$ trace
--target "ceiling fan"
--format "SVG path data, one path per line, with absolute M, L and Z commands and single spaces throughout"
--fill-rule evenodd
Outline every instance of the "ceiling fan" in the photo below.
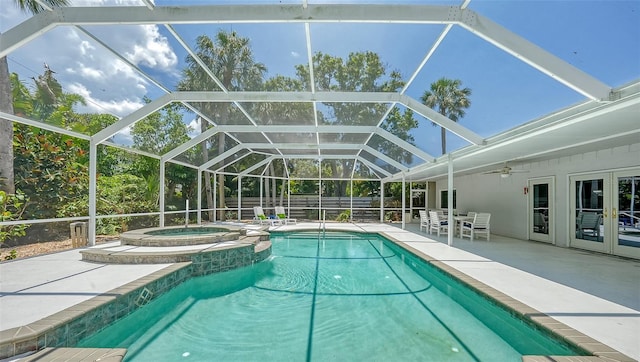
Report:
M 504 167 L 498 169 L 485 172 L 482 174 L 499 174 L 503 178 L 508 178 L 513 173 L 525 173 L 529 171 L 525 170 L 515 170 L 510 167 L 506 164 L 505 163 Z

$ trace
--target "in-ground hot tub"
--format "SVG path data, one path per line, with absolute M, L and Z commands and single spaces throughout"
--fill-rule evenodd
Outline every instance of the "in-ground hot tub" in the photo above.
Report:
M 187 227 L 183 226 L 163 227 L 151 228 L 128 231 L 121 234 L 120 237 L 122 245 L 167 247 L 206 244 L 228 241 L 238 240 L 240 236 L 246 235 L 246 230 L 239 227 L 229 226 L 191 226 Z

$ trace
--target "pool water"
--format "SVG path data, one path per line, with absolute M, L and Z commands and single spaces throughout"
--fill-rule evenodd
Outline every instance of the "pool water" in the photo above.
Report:
M 545 336 L 540 332 L 451 279 L 433 267 L 381 237 L 373 234 L 338 233 L 296 232 L 298 233 L 272 233 L 273 257 L 250 267 L 191 279 L 118 322 L 80 343 L 80 347 L 128 347 L 125 361 L 307 361 L 364 360 L 387 361 L 521 361 L 521 355 L 576 355 L 570 348 Z

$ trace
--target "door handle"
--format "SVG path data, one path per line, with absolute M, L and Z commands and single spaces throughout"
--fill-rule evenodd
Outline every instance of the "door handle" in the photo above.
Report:
M 617 210 L 618 209 L 614 208 L 612 210 L 612 218 L 617 218 Z
M 609 209 L 605 208 L 603 213 L 603 217 L 606 218 L 608 217 L 608 210 Z

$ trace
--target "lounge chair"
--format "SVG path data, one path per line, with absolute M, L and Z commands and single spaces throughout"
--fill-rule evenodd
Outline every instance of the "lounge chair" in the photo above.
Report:
M 429 230 L 429 235 L 435 230 L 438 236 L 442 234 L 447 234 L 449 230 L 449 226 L 447 222 L 442 215 L 435 211 L 429 211 L 429 219 L 430 223 Z
M 472 242 L 476 236 L 484 234 L 488 242 L 490 239 L 490 221 L 491 213 L 477 213 L 472 221 L 463 221 L 461 228 L 461 238 L 469 237 Z
M 600 226 L 602 223 L 602 215 L 598 213 L 594 212 L 581 212 L 578 217 L 577 224 L 577 238 L 584 239 L 585 237 L 594 238 L 600 242 Z
M 425 232 L 428 231 L 429 231 L 429 219 L 426 211 L 424 210 L 419 210 L 420 220 L 420 230 L 421 232 L 423 227 L 425 228 Z
M 296 224 L 297 220 L 293 218 L 288 218 L 285 211 L 285 208 L 281 206 L 276 206 L 275 209 L 276 216 L 285 224 Z
M 281 225 L 282 221 L 279 219 L 271 219 L 266 216 L 261 206 L 255 206 L 253 207 L 254 213 L 254 221 L 258 221 L 260 225 L 268 225 L 272 226 Z

